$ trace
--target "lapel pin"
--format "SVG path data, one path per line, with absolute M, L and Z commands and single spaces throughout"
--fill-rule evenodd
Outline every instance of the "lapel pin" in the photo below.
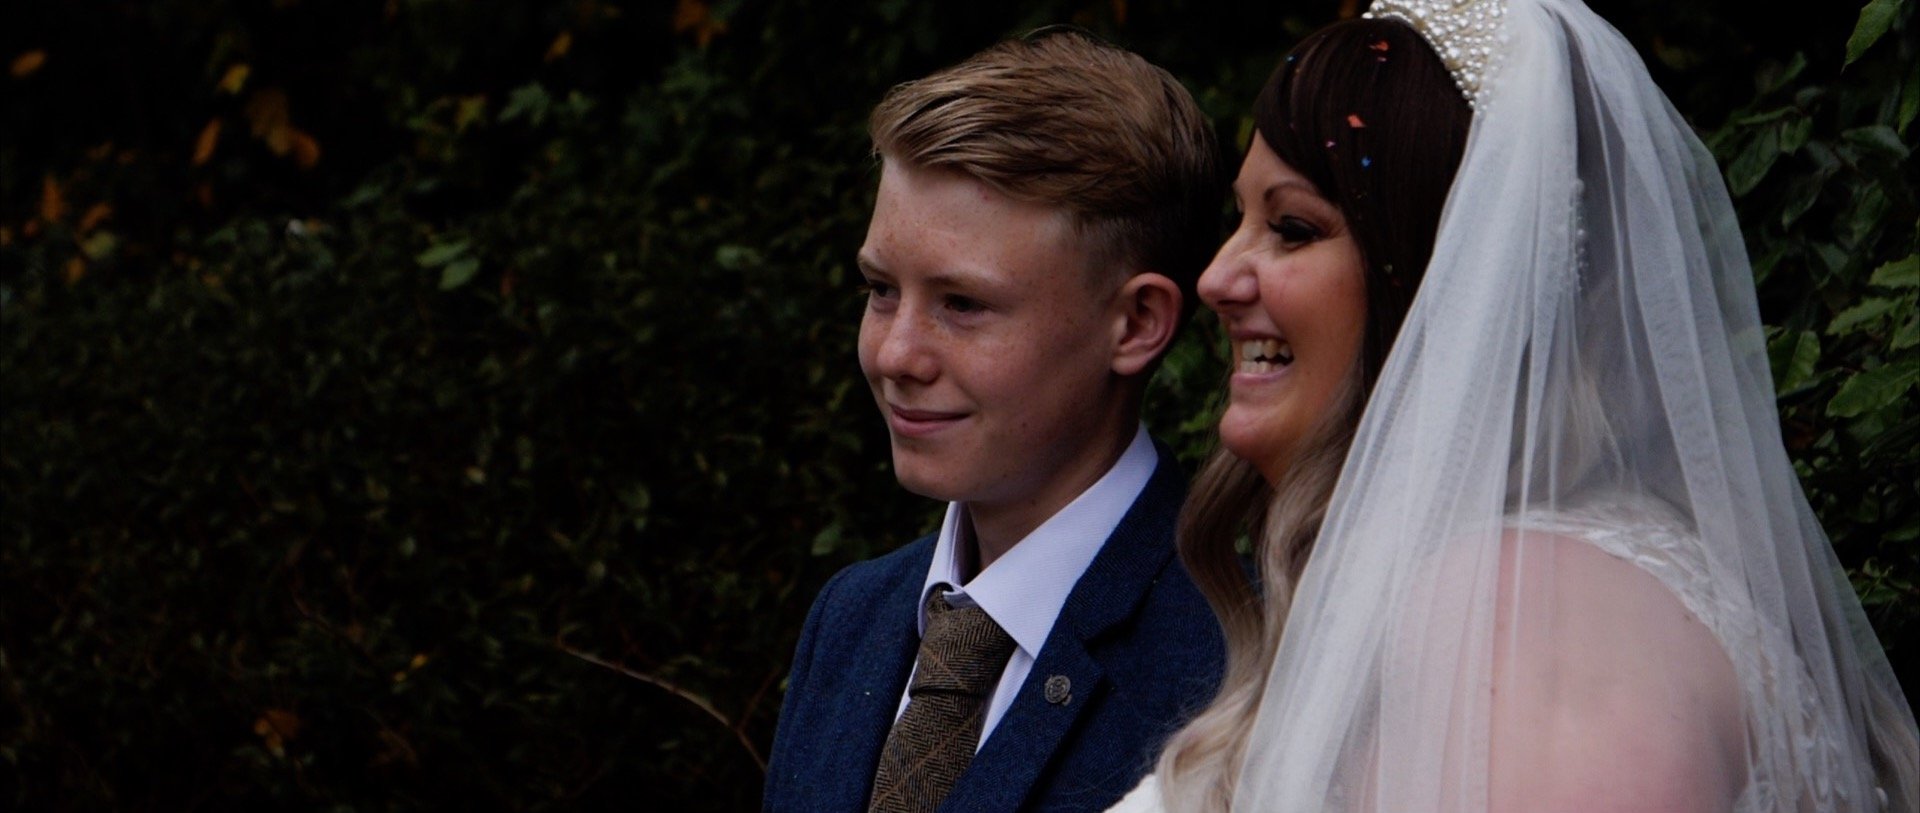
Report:
M 1055 674 L 1049 677 L 1044 684 L 1044 695 L 1047 702 L 1056 705 L 1065 705 L 1071 701 L 1071 682 L 1067 676 Z

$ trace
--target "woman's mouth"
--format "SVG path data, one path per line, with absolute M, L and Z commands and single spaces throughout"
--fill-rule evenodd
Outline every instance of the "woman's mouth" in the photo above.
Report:
M 1290 365 L 1294 359 L 1293 352 L 1289 343 L 1283 340 L 1267 338 L 1236 341 L 1236 372 L 1256 374 L 1271 373 Z

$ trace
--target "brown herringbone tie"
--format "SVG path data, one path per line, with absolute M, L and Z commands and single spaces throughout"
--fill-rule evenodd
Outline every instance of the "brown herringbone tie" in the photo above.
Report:
M 915 672 L 908 690 L 909 702 L 889 734 L 877 770 L 869 813 L 921 813 L 936 810 L 974 757 L 991 694 L 1016 644 L 980 607 L 952 608 L 939 590 L 928 600 L 926 631 L 918 652 Z

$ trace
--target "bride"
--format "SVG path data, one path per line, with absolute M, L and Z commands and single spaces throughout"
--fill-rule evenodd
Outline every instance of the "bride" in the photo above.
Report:
M 1216 701 L 1170 741 L 1155 771 L 1116 811 L 1916 811 L 1919 762 L 1914 718 L 1797 483 L 1780 438 L 1749 263 L 1718 169 L 1619 34 L 1575 0 L 1380 0 L 1367 17 L 1318 31 L 1287 56 L 1254 106 L 1256 133 L 1233 189 L 1243 219 L 1200 281 L 1201 296 L 1227 326 L 1237 364 L 1220 430 L 1224 450 L 1202 470 L 1182 523 L 1182 554 L 1221 617 L 1231 646 L 1228 676 Z M 1250 589 L 1234 551 L 1250 535 L 1262 578 Z

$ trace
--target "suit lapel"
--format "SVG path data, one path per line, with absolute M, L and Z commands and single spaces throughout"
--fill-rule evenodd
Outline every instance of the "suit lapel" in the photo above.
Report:
M 833 752 L 821 779 L 834 785 L 833 799 L 823 809 L 854 811 L 866 809 L 878 760 L 893 721 L 918 648 L 917 607 L 932 548 L 928 545 L 928 556 L 912 559 L 913 564 L 879 600 L 882 605 L 874 615 L 884 621 L 874 625 L 866 639 L 844 649 L 853 656 L 846 665 L 852 677 L 845 704 L 833 709 L 838 718 L 830 723 L 839 733 L 828 747 Z
M 941 809 L 946 810 L 1015 810 L 1020 808 L 1079 720 L 1110 687 L 1111 679 L 1095 656 L 1100 635 L 1131 617 L 1173 554 L 1171 541 L 1183 492 L 1183 474 L 1169 452 L 1156 444 L 1160 459 L 1153 476 L 1075 586 L 1019 693 Z

